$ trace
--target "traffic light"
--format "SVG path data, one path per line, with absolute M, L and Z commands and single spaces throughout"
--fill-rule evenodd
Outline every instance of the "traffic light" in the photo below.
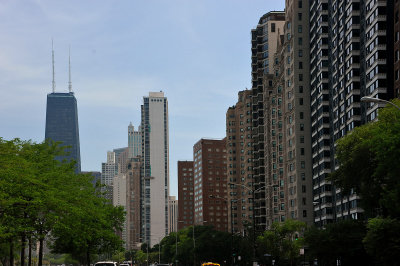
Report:
M 295 234 L 295 239 L 297 242 L 298 238 L 298 234 Z

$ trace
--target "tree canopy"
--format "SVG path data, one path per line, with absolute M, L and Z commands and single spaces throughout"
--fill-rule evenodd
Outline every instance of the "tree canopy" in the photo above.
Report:
M 56 157 L 65 153 L 58 143 L 48 141 L 37 143 L 15 139 L 8 141 L 0 138 L 0 243 L 2 247 L 6 245 L 9 250 L 9 263 L 13 265 L 14 249 L 18 247 L 21 252 L 21 265 L 24 265 L 26 240 L 38 241 L 40 245 L 39 252 L 39 266 L 42 262 L 43 245 L 44 239 L 50 239 L 50 231 L 55 243 L 55 250 L 76 255 L 75 250 L 94 252 L 102 252 L 106 249 L 110 250 L 122 248 L 114 232 L 119 229 L 123 221 L 123 210 L 112 206 L 102 198 L 92 184 L 90 175 L 75 174 L 75 161 L 57 161 Z M 87 243 L 83 244 L 87 234 L 94 239 L 92 244 L 102 248 L 84 248 Z M 64 245 L 60 245 L 60 241 L 56 241 L 62 238 Z M 93 231 L 87 232 L 89 226 Z M 65 243 L 69 244 L 67 249 Z

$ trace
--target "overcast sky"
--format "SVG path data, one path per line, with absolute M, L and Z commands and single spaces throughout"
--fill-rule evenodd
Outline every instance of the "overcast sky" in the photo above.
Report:
M 46 95 L 51 92 L 52 81 L 51 54 L 51 40 L 54 38 L 56 92 L 66 92 L 68 88 L 68 47 L 71 45 L 72 84 L 78 103 L 82 171 L 101 171 L 101 163 L 106 161 L 106 151 L 127 146 L 127 127 L 131 121 L 136 129 L 140 122 L 140 108 L 143 98 L 151 91 L 163 91 L 169 102 L 170 166 L 170 195 L 177 195 L 177 160 L 192 160 L 193 144 L 202 138 L 223 138 L 225 134 L 225 114 L 228 107 L 234 105 L 237 100 L 237 92 L 251 87 L 251 29 L 256 26 L 260 17 L 271 10 L 284 10 L 284 0 L 120 0 L 28 0 L 24 1 L 0 0 L 0 137 L 7 139 L 18 138 L 40 142 L 44 140 L 45 126 Z

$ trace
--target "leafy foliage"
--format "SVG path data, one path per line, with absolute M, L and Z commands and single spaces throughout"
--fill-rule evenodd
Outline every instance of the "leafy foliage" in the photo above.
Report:
M 264 254 L 269 254 L 277 263 L 279 265 L 287 263 L 291 264 L 299 258 L 300 254 L 300 248 L 303 247 L 303 241 L 301 237 L 306 227 L 306 224 L 300 221 L 294 220 L 287 220 L 283 223 L 279 223 L 277 222 L 273 223 L 270 229 L 265 231 L 263 235 L 258 237 L 257 242 L 258 242 L 260 251 Z
M 336 265 L 337 259 L 340 259 L 342 265 L 368 265 L 368 258 L 363 246 L 362 241 L 366 233 L 366 227 L 362 221 L 352 220 L 345 220 L 332 224 L 328 224 L 324 229 L 313 227 L 305 232 L 305 244 L 308 248 L 307 252 L 309 258 L 318 259 L 318 265 Z
M 400 202 L 400 180 L 399 176 L 400 170 L 400 111 L 389 105 L 383 109 L 379 110 L 379 120 L 354 129 L 351 133 L 338 140 L 336 154 L 340 165 L 339 169 L 332 174 L 331 178 L 337 186 L 341 187 L 344 193 L 348 194 L 351 189 L 355 189 L 358 194 L 362 196 L 362 206 L 370 218 L 379 215 L 394 217 L 400 217 L 400 206 L 392 202 Z M 400 105 L 400 100 L 394 100 L 395 104 Z
M 378 217 L 369 220 L 367 225 L 368 231 L 363 241 L 364 242 L 367 253 L 374 257 L 378 265 L 398 265 L 400 258 L 400 223 L 397 219 L 383 218 Z
M 10 264 L 13 264 L 13 248 L 19 247 L 24 257 L 25 241 L 27 237 L 40 242 L 39 254 L 39 265 L 42 265 L 43 241 L 51 232 L 56 241 L 56 246 L 61 253 L 72 253 L 76 258 L 76 250 L 88 252 L 94 251 L 99 252 L 108 251 L 121 248 L 121 244 L 114 232 L 120 228 L 123 221 L 123 209 L 115 208 L 100 198 L 90 181 L 90 176 L 75 174 L 75 162 L 59 161 L 55 160 L 56 156 L 64 154 L 58 143 L 47 141 L 40 143 L 34 143 L 30 141 L 22 141 L 18 139 L 7 141 L 0 138 L 0 244 L 8 246 L 10 250 L 9 254 Z M 84 237 L 87 232 L 91 241 L 95 242 L 94 246 L 103 248 L 94 249 L 86 248 L 90 246 Z M 62 245 L 56 240 L 69 240 Z M 85 231 L 90 225 L 91 231 Z M 20 247 L 14 243 L 21 243 Z

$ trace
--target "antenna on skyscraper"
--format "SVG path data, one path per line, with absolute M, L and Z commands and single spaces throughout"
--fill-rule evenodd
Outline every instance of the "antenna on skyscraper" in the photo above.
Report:
M 68 89 L 69 87 L 69 92 L 72 92 L 72 87 L 71 74 L 71 70 L 70 55 L 70 45 L 69 48 L 69 82 Z
M 54 57 L 54 53 L 53 38 L 52 41 L 52 91 L 54 94 L 56 85 L 55 82 L 55 68 Z

